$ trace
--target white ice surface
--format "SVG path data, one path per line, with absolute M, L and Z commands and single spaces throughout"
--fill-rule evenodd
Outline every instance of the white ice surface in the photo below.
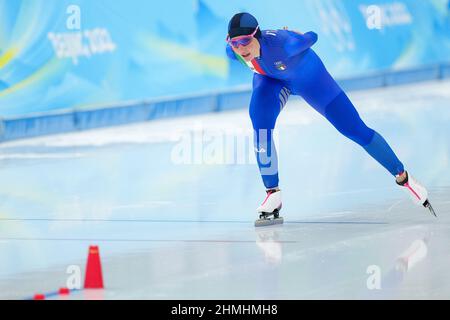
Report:
M 251 142 L 250 122 L 246 110 L 181 118 L 4 143 L 0 147 L 0 298 L 21 299 L 38 292 L 51 292 L 66 284 L 68 265 L 79 265 L 84 272 L 88 245 L 98 244 L 101 251 L 106 289 L 101 291 L 81 291 L 70 296 L 76 299 L 253 299 L 374 298 L 450 298 L 450 175 L 448 171 L 450 159 L 450 81 L 425 83 L 349 93 L 365 122 L 384 136 L 411 173 L 429 188 L 431 200 L 439 216 L 436 220 L 423 208 L 415 207 L 404 193 L 395 185 L 391 176 L 358 146 L 338 134 L 323 118 L 302 102 L 295 100 L 288 103 L 277 124 L 285 225 L 254 230 L 255 209 L 265 195 L 249 144 L 240 149 L 247 163 L 208 164 L 204 161 L 225 160 L 230 146 L 218 144 L 219 153 L 211 154 L 211 143 L 231 137 L 246 144 Z M 180 139 L 205 139 L 204 150 L 193 150 L 191 165 L 176 163 Z M 369 266 L 380 267 L 381 290 L 368 290 Z

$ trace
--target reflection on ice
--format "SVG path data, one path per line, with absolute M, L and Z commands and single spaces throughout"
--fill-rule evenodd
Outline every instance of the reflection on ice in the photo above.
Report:
M 281 263 L 283 253 L 282 242 L 280 242 L 280 234 L 282 231 L 282 227 L 278 226 L 273 226 L 267 227 L 254 228 L 257 236 L 256 241 L 257 246 L 262 252 L 264 256 L 265 261 L 269 264 L 277 265 Z

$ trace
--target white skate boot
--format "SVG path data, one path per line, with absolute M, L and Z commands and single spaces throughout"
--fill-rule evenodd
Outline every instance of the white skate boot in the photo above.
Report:
M 278 215 L 282 207 L 281 194 L 281 190 L 277 189 L 271 189 L 266 191 L 267 195 L 263 203 L 257 209 L 257 211 L 260 215 L 259 219 L 255 221 L 255 227 L 265 226 L 277 224 L 281 224 L 284 222 L 283 218 Z
M 432 214 L 436 217 L 436 215 L 428 199 L 428 193 L 425 187 L 423 186 L 407 172 L 405 170 L 406 176 L 402 181 L 398 181 L 399 176 L 397 176 L 397 184 L 405 189 L 415 204 L 424 206 L 424 207 L 429 209 Z

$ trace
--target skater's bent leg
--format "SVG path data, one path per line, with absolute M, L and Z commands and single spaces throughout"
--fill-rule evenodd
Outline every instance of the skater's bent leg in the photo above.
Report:
M 277 117 L 287 101 L 289 94 L 288 89 L 284 87 L 283 83 L 277 80 L 255 74 L 253 84 L 253 92 L 249 110 L 254 130 L 254 144 L 257 161 L 264 185 L 268 189 L 272 189 L 278 187 L 279 183 L 278 170 L 278 160 L 276 148 L 273 141 L 273 132 Z
M 389 145 L 381 135 L 372 129 L 366 126 L 364 122 L 361 119 L 357 111 L 345 93 L 342 92 L 325 108 L 325 116 L 335 127 L 335 128 L 345 136 L 362 146 L 367 152 L 394 176 L 404 172 L 404 167 Z
M 271 189 L 275 188 L 279 186 L 278 165 L 278 158 L 276 149 L 275 145 L 273 141 L 273 129 L 255 129 L 254 136 L 254 142 L 256 157 L 259 168 L 264 185 L 267 189 Z

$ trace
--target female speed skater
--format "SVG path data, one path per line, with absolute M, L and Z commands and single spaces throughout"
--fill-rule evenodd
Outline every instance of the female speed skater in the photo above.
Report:
M 281 192 L 279 185 L 277 154 L 272 138 L 277 118 L 291 94 L 300 96 L 331 123 L 340 133 L 358 144 L 390 173 L 395 177 L 396 183 L 408 192 L 416 204 L 426 207 L 434 214 L 433 209 L 429 203 L 427 190 L 405 170 L 403 165 L 386 141 L 379 133 L 366 126 L 346 94 L 327 71 L 322 61 L 311 47 L 318 41 L 318 35 L 313 32 L 302 33 L 288 30 L 260 30 L 257 19 L 248 13 L 238 13 L 229 21 L 226 52 L 229 58 L 242 62 L 254 72 L 252 97 L 249 108 L 249 113 L 254 131 L 254 144 L 257 161 L 267 195 L 264 201 L 257 209 L 261 218 L 255 222 L 256 226 L 280 223 L 284 222 L 279 215 L 282 205 Z

